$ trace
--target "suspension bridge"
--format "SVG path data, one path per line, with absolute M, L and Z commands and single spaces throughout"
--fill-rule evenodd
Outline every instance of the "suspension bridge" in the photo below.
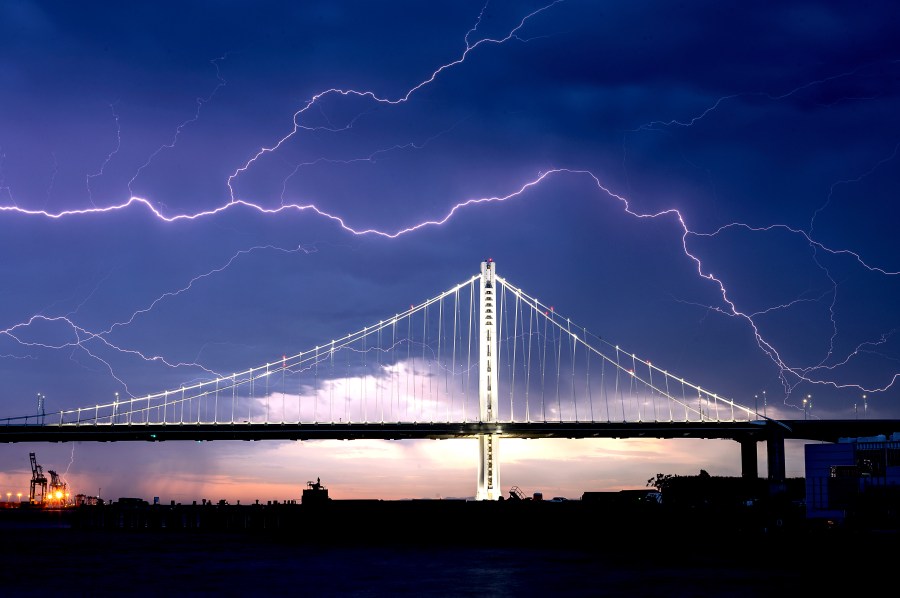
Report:
M 777 483 L 785 480 L 784 439 L 791 438 L 836 442 L 841 437 L 891 433 L 900 427 L 894 420 L 775 420 L 676 375 L 587 331 L 496 274 L 496 263 L 488 259 L 477 275 L 407 310 L 322 345 L 241 371 L 159 392 L 53 412 L 0 419 L 0 442 L 223 440 L 407 439 L 477 437 L 479 446 L 476 500 L 499 500 L 499 442 L 501 438 L 689 438 L 732 439 L 740 442 L 743 476 L 757 478 L 756 442 L 767 441 L 768 477 Z

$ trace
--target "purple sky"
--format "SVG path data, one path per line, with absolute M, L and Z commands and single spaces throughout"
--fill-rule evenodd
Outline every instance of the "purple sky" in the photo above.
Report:
M 716 3 L 635 2 L 620 6 L 573 0 L 538 2 L 71 3 L 22 1 L 0 5 L 0 398 L 0 417 L 33 414 L 41 392 L 49 412 L 159 391 L 303 350 L 377 322 L 469 278 L 491 256 L 503 277 L 593 331 L 678 375 L 751 407 L 765 393 L 770 417 L 802 418 L 802 397 L 813 396 L 812 417 L 898 417 L 900 263 L 896 243 L 900 181 L 900 46 L 894 33 L 900 10 L 895 3 L 785 2 L 736 8 Z M 299 497 L 306 482 L 320 476 L 335 498 L 469 497 L 475 490 L 476 442 L 459 441 L 0 445 L 0 492 L 28 491 L 30 450 L 45 468 L 60 471 L 76 492 L 173 500 L 280 500 Z M 501 485 L 575 498 L 584 491 L 642 487 L 655 473 L 738 475 L 739 445 L 723 441 L 505 441 L 501 444 Z M 802 446 L 789 446 L 788 475 L 803 475 Z

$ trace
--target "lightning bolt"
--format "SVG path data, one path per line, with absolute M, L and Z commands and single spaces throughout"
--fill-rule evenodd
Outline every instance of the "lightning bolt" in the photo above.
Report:
M 119 353 L 133 356 L 147 362 L 157 362 L 174 369 L 187 367 L 196 368 L 218 377 L 222 374 L 208 368 L 197 362 L 173 362 L 159 355 L 148 355 L 138 350 L 124 347 L 113 343 L 107 338 L 115 329 L 125 327 L 131 324 L 140 316 L 149 312 L 162 302 L 190 291 L 196 283 L 224 271 L 240 258 L 261 251 L 275 251 L 287 254 L 300 253 L 307 255 L 316 251 L 315 247 L 300 246 L 293 248 L 288 248 L 266 245 L 240 250 L 234 254 L 222 265 L 207 271 L 194 277 L 179 289 L 166 292 L 153 300 L 146 306 L 135 311 L 126 319 L 114 322 L 104 330 L 92 331 L 85 329 L 70 318 L 78 309 L 65 316 L 48 316 L 37 314 L 26 320 L 0 331 L 0 336 L 6 336 L 21 346 L 55 350 L 74 348 L 79 349 L 104 366 L 109 372 L 111 377 L 118 382 L 129 396 L 135 397 L 128 389 L 127 383 L 116 374 L 112 365 L 95 352 L 91 351 L 87 345 L 90 341 L 97 341 L 103 346 Z M 49 323 L 60 324 L 71 330 L 75 339 L 55 344 L 41 343 L 28 340 L 22 336 L 23 331 L 37 323 Z M 86 298 L 79 306 L 87 302 Z
M 227 84 L 226 80 L 221 76 L 219 62 L 224 61 L 228 55 L 227 53 L 222 56 L 210 61 L 216 72 L 217 84 L 208 96 L 195 98 L 196 110 L 192 117 L 184 121 L 176 127 L 171 140 L 167 143 L 163 144 L 154 151 L 138 169 L 127 185 L 129 193 L 134 196 L 133 186 L 136 181 L 143 171 L 149 167 L 156 157 L 165 151 L 175 147 L 179 137 L 185 128 L 194 123 L 200 118 L 201 111 L 205 105 L 211 101 L 219 90 Z
M 121 148 L 122 139 L 121 134 L 121 126 L 118 113 L 114 102 L 110 107 L 116 127 L 116 144 L 113 150 L 110 151 L 101 165 L 96 172 L 87 174 L 85 178 L 85 184 L 88 194 L 89 200 L 92 206 L 96 207 L 93 197 L 93 191 L 91 187 L 91 183 L 93 179 L 103 176 L 106 167 Z
M 347 89 L 333 87 L 316 94 L 294 113 L 292 130 L 272 145 L 259 149 L 249 160 L 239 167 L 228 177 L 227 185 L 232 203 L 239 203 L 233 186 L 239 176 L 247 171 L 264 156 L 275 152 L 302 130 L 316 130 L 316 127 L 308 127 L 301 124 L 303 115 L 325 98 L 332 96 L 355 97 L 368 99 L 378 104 L 396 105 L 405 103 L 418 91 L 434 82 L 442 73 L 465 62 L 469 55 L 482 45 L 501 45 L 512 40 L 527 41 L 517 35 L 528 21 L 564 1 L 554 0 L 553 2 L 528 14 L 503 38 L 483 38 L 474 43 L 469 43 L 469 36 L 476 30 L 484 11 L 483 7 L 475 26 L 465 35 L 465 49 L 458 58 L 439 67 L 427 77 L 398 97 L 390 98 L 379 95 L 375 91 Z

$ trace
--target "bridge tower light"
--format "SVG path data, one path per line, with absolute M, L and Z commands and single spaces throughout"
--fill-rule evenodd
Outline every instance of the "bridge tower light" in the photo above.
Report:
M 41 393 L 37 393 L 37 397 L 38 401 L 37 406 L 37 414 L 40 424 L 44 424 L 45 408 L 45 403 L 46 397 Z

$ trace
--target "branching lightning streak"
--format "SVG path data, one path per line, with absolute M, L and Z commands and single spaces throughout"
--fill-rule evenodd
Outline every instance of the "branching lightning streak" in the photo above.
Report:
M 852 179 L 847 179 L 834 182 L 830 187 L 828 195 L 824 204 L 815 210 L 810 220 L 809 233 L 812 234 L 817 216 L 829 206 L 833 197 L 835 191 L 838 186 L 850 184 L 859 182 L 873 174 L 885 164 L 896 158 L 900 149 L 900 141 L 894 147 L 890 155 L 884 157 L 868 170 L 859 176 Z
M 73 444 L 70 456 L 70 460 L 65 471 L 63 472 L 62 477 L 64 481 L 68 481 L 65 479 L 69 472 L 71 467 L 74 463 L 75 453 L 75 444 Z
M 139 316 L 147 313 L 154 309 L 159 303 L 187 292 L 193 287 L 194 283 L 222 272 L 231 266 L 238 258 L 260 250 L 272 250 L 287 253 L 301 252 L 307 255 L 316 251 L 314 247 L 299 246 L 295 248 L 285 248 L 269 245 L 264 246 L 257 246 L 240 250 L 234 254 L 222 265 L 194 277 L 184 286 L 174 291 L 169 291 L 153 300 L 148 306 L 137 310 L 127 319 L 113 323 L 108 328 L 97 334 L 104 335 L 111 333 L 114 329 L 129 325 Z
M 177 126 L 170 142 L 162 145 L 153 152 L 147 159 L 144 164 L 140 166 L 128 183 L 128 188 L 129 194 L 134 195 L 133 186 L 136 180 L 158 155 L 164 151 L 174 148 L 182 131 L 189 125 L 196 122 L 199 118 L 203 106 L 212 100 L 216 94 L 228 82 L 222 77 L 218 62 L 226 60 L 228 53 L 209 62 L 215 67 L 218 83 L 207 97 L 196 97 L 196 109 L 194 115 Z
M 51 155 L 53 159 L 53 168 L 48 185 L 46 196 L 46 201 L 49 202 L 52 194 L 58 172 L 59 163 L 55 152 L 52 152 Z M 46 202 L 45 205 L 46 208 Z
M 867 271 L 891 277 L 897 276 L 900 272 L 889 270 L 869 264 L 857 253 L 848 249 L 835 249 L 825 246 L 811 236 L 815 216 L 827 207 L 836 186 L 841 183 L 858 182 L 895 157 L 900 144 L 898 144 L 891 155 L 881 160 L 864 174 L 855 179 L 833 183 L 826 203 L 816 211 L 810 222 L 810 232 L 780 224 L 758 227 L 742 223 L 732 223 L 722 226 L 710 233 L 702 233 L 685 229 L 685 236 L 712 237 L 732 228 L 740 228 L 756 233 L 783 230 L 801 237 L 813 251 L 813 260 L 831 282 L 831 291 L 824 294 L 820 299 L 829 294 L 833 297 L 829 305 L 829 317 L 832 329 L 828 350 L 820 362 L 813 366 L 801 367 L 788 365 L 773 345 L 764 339 L 754 319 L 757 315 L 779 309 L 786 309 L 805 300 L 799 299 L 753 314 L 744 314 L 738 311 L 735 306 L 728 298 L 724 284 L 710 275 L 710 279 L 716 281 L 723 299 L 728 306 L 728 310 L 712 307 L 713 310 L 726 315 L 743 317 L 752 328 L 757 344 L 778 368 L 788 398 L 796 387 L 802 382 L 829 386 L 836 389 L 853 389 L 870 393 L 883 392 L 893 387 L 900 377 L 900 373 L 895 373 L 885 385 L 878 387 L 866 387 L 859 384 L 844 384 L 833 381 L 812 378 L 811 374 L 823 370 L 834 371 L 837 367 L 848 364 L 853 357 L 860 354 L 865 346 L 884 343 L 892 333 L 882 335 L 880 342 L 868 341 L 861 343 L 841 362 L 830 366 L 824 365 L 833 355 L 835 340 L 838 334 L 835 311 L 838 283 L 831 275 L 830 271 L 817 258 L 818 250 L 832 255 L 849 256 Z M 685 253 L 694 259 L 702 273 L 702 267 L 698 258 L 690 254 L 685 243 Z M 793 376 L 793 380 L 788 380 L 788 375 Z
M 119 116 L 116 110 L 115 103 L 109 105 L 116 125 L 116 147 L 109 153 L 97 172 L 86 174 L 85 184 L 88 194 L 89 200 L 92 206 L 96 207 L 93 197 L 93 192 L 91 186 L 92 179 L 103 176 L 106 167 L 121 148 L 122 137 L 121 136 L 121 126 Z
M 16 202 L 13 197 L 11 187 L 6 182 L 6 178 L 4 165 L 6 157 L 2 147 L 0 147 L 0 192 L 4 193 L 11 203 L 16 207 Z
M 263 156 L 276 151 L 301 130 L 311 130 L 300 124 L 299 119 L 312 107 L 318 104 L 323 98 L 334 95 L 345 96 L 352 96 L 369 99 L 375 103 L 395 105 L 406 103 L 416 92 L 432 83 L 443 72 L 463 63 L 471 52 L 480 46 L 488 44 L 500 45 L 514 39 L 522 40 L 516 35 L 530 19 L 558 4 L 564 0 L 554 0 L 553 2 L 530 13 L 521 19 L 517 26 L 512 29 L 504 38 L 483 38 L 471 45 L 468 40 L 469 35 L 477 29 L 478 23 L 466 34 L 465 39 L 466 47 L 460 57 L 437 68 L 430 76 L 411 88 L 403 95 L 394 99 L 381 96 L 372 91 L 362 91 L 351 89 L 331 88 L 314 95 L 307 103 L 293 114 L 293 129 L 271 146 L 262 148 L 258 151 L 244 164 L 237 169 L 229 176 L 227 181 L 231 202 L 235 203 L 239 201 L 236 197 L 233 184 L 240 175 L 250 169 L 253 164 Z
M 347 165 L 357 163 L 375 163 L 378 157 L 391 152 L 410 149 L 419 150 L 423 149 L 431 142 L 454 129 L 460 123 L 457 123 L 452 126 L 429 137 L 420 143 L 410 142 L 403 144 L 396 144 L 390 147 L 377 150 L 364 157 L 344 159 L 328 158 L 318 158 L 314 160 L 297 164 L 292 172 L 285 178 L 282 186 L 281 201 L 281 205 L 285 207 L 285 195 L 288 181 L 302 168 L 324 163 Z
M 121 353 L 132 355 L 149 362 L 158 362 L 172 368 L 187 367 L 195 367 L 216 376 L 222 375 L 196 362 L 172 362 L 159 355 L 147 355 L 140 351 L 126 348 L 111 343 L 106 337 L 117 328 L 129 325 L 138 317 L 149 312 L 160 303 L 189 291 L 195 283 L 225 270 L 235 261 L 241 257 L 260 250 L 272 250 L 287 253 L 301 252 L 307 255 L 316 251 L 314 247 L 299 246 L 295 248 L 285 248 L 269 245 L 254 247 L 238 251 L 227 260 L 225 264 L 196 276 L 180 289 L 167 292 L 153 300 L 148 306 L 135 311 L 125 320 L 115 322 L 102 331 L 89 331 L 77 324 L 67 316 L 54 316 L 34 315 L 30 319 L 0 331 L 0 335 L 7 336 L 23 346 L 30 346 L 45 349 L 79 348 L 90 356 L 103 364 L 109 371 L 112 377 L 128 391 L 127 384 L 116 375 L 111 364 L 88 349 L 84 344 L 92 340 L 96 340 L 109 348 Z M 37 322 L 64 323 L 75 333 L 75 340 L 58 344 L 37 343 L 25 340 L 18 335 L 19 330 L 23 330 Z
M 114 368 L 109 362 L 90 350 L 86 344 L 94 340 L 119 353 L 136 356 L 148 362 L 158 362 L 172 368 L 187 367 L 197 367 L 213 375 L 217 374 L 197 363 L 177 362 L 172 362 L 159 355 L 146 355 L 140 351 L 123 347 L 112 343 L 104 337 L 103 333 L 97 333 L 83 328 L 67 317 L 63 316 L 54 316 L 34 315 L 24 322 L 19 323 L 0 331 L 0 336 L 5 336 L 13 340 L 21 346 L 55 350 L 59 350 L 69 348 L 82 350 L 88 355 L 102 364 L 109 372 L 111 376 L 127 390 L 127 384 L 115 374 Z M 20 336 L 20 331 L 36 323 L 58 323 L 70 328 L 74 336 L 73 340 L 53 344 L 30 341 Z
M 760 91 L 735 93 L 720 97 L 698 114 L 685 121 L 674 119 L 666 121 L 649 121 L 630 131 L 635 132 L 649 130 L 657 130 L 675 126 L 680 127 L 691 127 L 719 108 L 722 104 L 734 99 L 742 97 L 763 97 L 773 101 L 778 101 L 786 99 L 806 89 L 839 79 L 855 75 L 870 65 L 863 65 L 854 69 L 816 80 L 807 82 L 797 86 L 784 93 L 776 95 L 769 92 Z
M 826 362 L 832 357 L 838 332 L 835 310 L 839 286 L 828 269 L 817 257 L 817 252 L 821 251 L 833 255 L 849 255 L 865 270 L 887 276 L 896 276 L 900 273 L 868 264 L 858 253 L 845 249 L 833 249 L 825 246 L 812 238 L 816 218 L 830 203 L 836 188 L 840 185 L 859 182 L 896 157 L 900 146 L 898 142 L 890 155 L 881 159 L 867 171 L 856 178 L 838 181 L 832 184 L 825 202 L 811 216 L 808 232 L 780 224 L 761 227 L 756 227 L 741 223 L 731 223 L 723 226 L 711 233 L 702 233 L 685 229 L 685 235 L 713 237 L 730 228 L 740 227 L 753 232 L 768 232 L 779 228 L 804 238 L 813 252 L 812 260 L 831 282 L 831 299 L 828 310 L 832 331 L 827 352 L 817 365 L 805 367 L 789 366 L 770 343 L 763 338 L 752 314 L 742 314 L 729 299 L 724 285 L 720 280 L 711 276 L 705 276 L 717 284 L 727 309 L 710 306 L 712 310 L 726 315 L 743 317 L 752 328 L 757 344 L 778 368 L 786 396 L 785 402 L 790 406 L 788 400 L 793 390 L 801 383 L 823 384 L 836 389 L 853 389 L 873 393 L 882 392 L 891 388 L 900 378 L 900 373 L 895 373 L 885 385 L 873 388 L 855 384 L 840 384 L 833 381 L 810 378 L 811 374 L 823 369 L 831 371 L 850 362 L 853 356 L 860 354 L 862 347 L 885 342 L 885 335 L 880 342 L 868 341 L 862 343 L 837 365 L 825 366 Z M 743 92 L 721 96 L 699 113 L 687 120 L 650 121 L 630 131 L 634 132 L 656 130 L 665 130 L 671 127 L 692 127 L 729 101 L 741 97 L 757 96 L 776 101 L 787 99 L 807 89 L 843 78 L 856 75 L 871 65 L 867 64 L 854 69 L 805 83 L 778 95 L 766 92 Z M 700 260 L 689 251 L 685 242 L 685 253 L 698 264 L 698 274 L 704 277 Z M 788 303 L 773 307 L 765 311 L 785 309 L 805 300 L 799 299 Z M 788 375 L 793 376 L 793 380 L 788 380 Z

